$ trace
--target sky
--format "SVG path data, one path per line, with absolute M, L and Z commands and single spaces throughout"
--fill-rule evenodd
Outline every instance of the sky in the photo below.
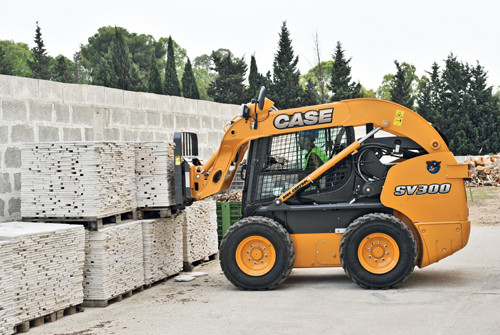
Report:
M 230 49 L 237 57 L 244 57 L 248 64 L 251 56 L 255 54 L 259 72 L 264 73 L 272 69 L 272 63 L 278 48 L 279 34 L 283 21 L 287 22 L 295 54 L 299 56 L 299 69 L 303 75 L 315 64 L 314 35 L 318 35 L 321 60 L 331 60 L 338 40 L 342 43 L 346 56 L 351 58 L 352 78 L 368 89 L 375 89 L 381 84 L 384 74 L 396 72 L 394 61 L 405 62 L 415 65 L 419 76 L 430 70 L 433 61 L 442 66 L 451 52 L 460 60 L 475 65 L 478 61 L 488 73 L 488 83 L 496 88 L 500 85 L 500 19 L 500 1 L 488 0 L 465 1 L 461 0 L 421 0 L 417 1 L 391 0 L 326 0 L 271 0 L 233 1 L 213 0 L 162 1 L 96 0 L 77 1 L 66 0 L 24 1 L 0 0 L 0 39 L 26 43 L 32 48 L 37 20 L 42 30 L 42 36 L 49 55 L 54 56 L 62 54 L 69 58 L 102 26 L 122 26 L 130 32 L 151 35 L 156 39 L 171 36 L 182 47 L 186 49 L 191 60 L 200 55 L 222 48 Z

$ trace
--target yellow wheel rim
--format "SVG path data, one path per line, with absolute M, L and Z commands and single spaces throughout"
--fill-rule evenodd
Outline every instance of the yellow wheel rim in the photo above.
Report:
M 398 263 L 400 255 L 399 247 L 394 239 L 388 235 L 383 233 L 374 233 L 365 237 L 358 246 L 358 259 L 365 270 L 375 274 L 385 274 L 392 270 Z
M 252 276 L 261 276 L 269 272 L 274 266 L 276 259 L 276 252 L 271 242 L 267 239 L 261 236 L 250 236 L 241 241 L 236 250 L 235 258 L 240 269 L 246 274 Z

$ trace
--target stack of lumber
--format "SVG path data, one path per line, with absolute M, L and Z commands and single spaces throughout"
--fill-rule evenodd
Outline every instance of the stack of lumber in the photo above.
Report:
M 136 207 L 135 192 L 135 161 L 133 144 L 124 142 L 59 142 L 57 143 L 44 143 L 24 144 L 22 152 L 21 202 L 21 213 L 24 218 L 98 218 L 130 211 Z
M 12 257 L 13 253 L 13 246 L 15 245 L 15 241 L 0 241 L 0 334 L 10 335 L 14 332 L 14 328 L 16 321 L 14 318 L 14 292 L 13 288 L 14 284 L 13 279 L 13 261 Z
M 105 227 L 97 231 L 85 231 L 85 263 L 83 272 L 84 278 L 83 286 L 84 300 L 101 301 L 106 301 L 143 285 L 144 281 L 142 228 L 141 221 L 134 221 Z
M 143 247 L 144 255 L 144 284 L 150 284 L 171 276 L 180 272 L 183 268 L 182 237 L 181 215 L 175 215 L 169 218 L 149 220 L 142 220 Z
M 482 156 L 478 157 L 472 157 L 468 158 L 465 162 L 471 165 L 471 180 L 467 182 L 469 186 L 500 186 L 500 156 Z
M 218 202 L 241 202 L 242 200 L 242 192 L 240 191 L 229 191 L 227 192 L 226 192 L 216 196 L 215 199 Z
M 10 325 L 15 325 L 60 311 L 71 306 L 75 306 L 82 303 L 83 299 L 82 283 L 83 279 L 84 252 L 83 248 L 85 235 L 83 226 L 75 225 L 44 223 L 9 222 L 0 224 L 0 241 L 9 241 L 1 244 L 0 261 L 3 274 L 1 278 L 0 291 L 2 295 L 11 288 L 12 293 L 7 293 L 7 298 L 12 300 L 4 306 L 12 310 L 12 319 L 6 318 Z M 2 316 L 1 324 L 5 321 Z M 6 298 L 2 296 L 0 302 Z
M 186 208 L 184 213 L 181 218 L 183 230 L 183 261 L 187 263 L 195 262 L 201 260 L 218 252 L 217 218 L 216 213 L 216 203 L 212 200 L 196 201 L 190 206 Z
M 135 163 L 137 199 L 137 207 L 166 207 L 175 203 L 174 193 L 175 189 L 174 178 L 174 144 L 167 142 L 140 142 L 135 144 Z

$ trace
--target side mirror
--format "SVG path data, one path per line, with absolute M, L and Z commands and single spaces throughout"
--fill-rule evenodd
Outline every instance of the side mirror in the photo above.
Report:
M 262 110 L 264 106 L 266 94 L 266 88 L 263 86 L 262 86 L 259 94 L 258 101 L 258 106 L 260 110 Z

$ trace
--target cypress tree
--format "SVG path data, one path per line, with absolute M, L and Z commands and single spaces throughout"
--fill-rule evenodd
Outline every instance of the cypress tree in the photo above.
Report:
M 307 81 L 306 86 L 302 99 L 302 104 L 305 106 L 310 106 L 315 105 L 319 103 L 319 96 L 317 88 L 317 84 L 314 83 L 310 77 Z
M 153 50 L 151 59 L 150 64 L 148 82 L 148 92 L 152 93 L 161 94 L 163 93 L 163 87 L 161 78 L 156 59 L 155 51 Z
M 246 100 L 250 101 L 251 99 L 255 99 L 258 95 L 262 86 L 265 86 L 265 82 L 264 78 L 258 71 L 255 56 L 253 55 L 252 54 L 251 59 L 249 73 L 249 78 L 248 99 Z
M 336 49 L 334 56 L 334 62 L 328 87 L 332 93 L 331 100 L 333 102 L 348 99 L 358 98 L 361 97 L 361 87 L 360 83 L 351 82 L 351 68 L 349 65 L 351 59 L 345 60 L 344 51 L 340 42 L 337 42 Z
M 183 97 L 193 99 L 200 99 L 200 95 L 198 89 L 192 69 L 192 67 L 189 57 L 185 66 L 183 75 L 182 80 L 182 89 Z
M 73 63 L 68 59 L 62 55 L 58 55 L 60 56 L 56 57 L 56 62 L 54 66 L 53 73 L 53 78 L 56 82 L 57 81 L 65 83 L 69 83 L 73 82 Z
M 28 64 L 32 72 L 32 77 L 38 79 L 43 79 L 48 80 L 51 78 L 50 67 L 50 59 L 47 54 L 42 37 L 41 30 L 37 20 L 36 25 L 36 32 L 34 40 L 35 44 L 35 47 L 31 49 L 33 58 L 33 61 L 28 61 Z
M 427 72 L 428 75 L 430 75 L 430 80 L 426 77 L 422 78 L 418 88 L 419 94 L 417 98 L 417 103 L 418 105 L 416 111 L 425 118 L 429 122 L 436 126 L 440 120 L 439 111 L 440 98 L 441 90 L 441 86 L 439 68 L 438 64 L 434 62 L 432 66 L 432 72 Z
M 116 76 L 113 71 L 112 63 L 112 59 L 111 52 L 109 51 L 101 57 L 97 63 L 94 67 L 92 73 L 92 85 L 98 85 L 108 87 L 117 87 L 117 80 Z
M 278 108 L 284 109 L 301 106 L 301 98 L 303 95 L 303 89 L 299 83 L 300 73 L 297 68 L 298 60 L 298 56 L 295 57 L 291 43 L 290 34 L 284 20 L 279 37 L 279 43 L 278 50 L 275 56 L 273 64 L 273 83 L 269 93 L 270 97 L 275 103 Z
M 232 53 L 229 50 L 226 54 L 214 52 L 213 51 L 211 56 L 214 63 L 214 69 L 217 74 L 214 81 L 209 86 L 207 91 L 210 97 L 216 102 L 239 104 L 245 100 L 245 88 L 243 83 L 245 78 L 247 67 L 243 59 L 233 57 Z
M 394 62 L 396 66 L 397 70 L 390 85 L 390 92 L 391 100 L 402 105 L 411 109 L 413 109 L 413 106 L 415 98 L 412 89 L 412 85 L 414 80 L 413 75 L 410 70 L 405 71 L 396 59 Z
M 114 74 L 116 81 L 113 86 L 117 88 L 126 90 L 131 88 L 131 72 L 132 68 L 131 55 L 122 32 L 121 30 L 115 27 L 115 34 L 112 42 L 110 47 L 111 57 L 111 63 Z
M 9 75 L 13 75 L 14 73 L 14 69 L 12 64 L 10 60 L 7 56 L 6 53 L 1 44 L 0 45 L 0 74 Z
M 167 49 L 167 59 L 165 71 L 165 85 L 164 94 L 168 95 L 177 96 L 181 96 L 181 91 L 179 81 L 177 75 L 175 64 L 174 50 L 173 47 L 172 39 L 173 38 L 169 37 Z

